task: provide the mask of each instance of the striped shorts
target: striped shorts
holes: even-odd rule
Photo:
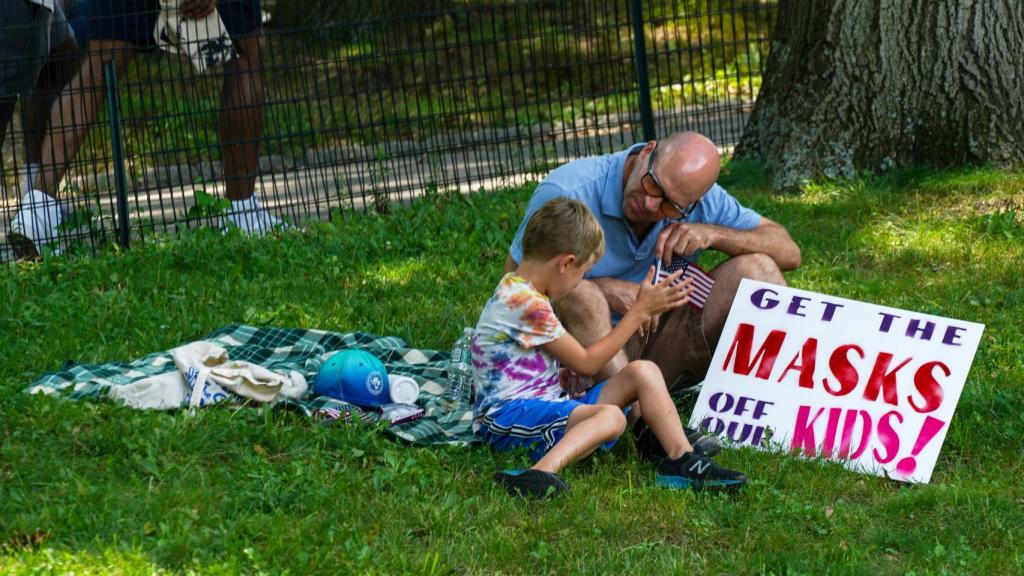
[[[509,401],[489,411],[483,418],[477,435],[494,449],[504,451],[524,447],[531,449],[531,458],[536,462],[563,437],[569,416],[578,406],[595,404],[606,382],[601,382],[590,389],[583,397],[575,399],[568,398],[552,400],[518,399]],[[615,445],[615,439],[602,446],[603,449],[609,449]]]

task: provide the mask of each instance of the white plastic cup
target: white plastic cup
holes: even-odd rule
[[[388,374],[390,395],[392,403],[409,404],[415,404],[419,394],[419,386],[413,378],[404,375]]]

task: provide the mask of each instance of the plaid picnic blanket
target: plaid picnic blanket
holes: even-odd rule
[[[411,348],[400,338],[379,336],[362,332],[340,333],[318,330],[263,328],[244,325],[231,325],[219,329],[202,338],[226,349],[230,358],[255,363],[277,372],[298,371],[311,382],[329,352],[353,348],[370,352],[382,360],[389,373],[411,376],[420,386],[419,405],[425,409],[424,418],[386,428],[388,432],[401,439],[416,444],[463,444],[475,441],[471,428],[472,416],[471,407],[464,403],[456,403],[442,397],[447,385],[444,372],[450,352]],[[56,395],[75,400],[104,400],[112,388],[177,369],[170,352],[156,352],[127,363],[72,364],[59,371],[45,374],[33,382],[24,392]],[[296,410],[311,418],[322,417],[327,414],[342,415],[345,420],[356,418],[371,422],[379,418],[376,414],[332,398],[314,395],[310,393],[301,400],[281,399],[274,407]]]

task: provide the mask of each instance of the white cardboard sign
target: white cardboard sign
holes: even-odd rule
[[[983,332],[984,325],[897,309],[749,280],[742,280],[690,420],[690,425],[728,438],[737,444],[838,460],[851,469],[911,482],[928,483]]]

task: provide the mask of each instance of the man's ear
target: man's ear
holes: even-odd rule
[[[567,270],[570,265],[574,265],[577,259],[575,255],[570,254],[566,254],[558,257],[559,267],[559,274],[563,273]]]

